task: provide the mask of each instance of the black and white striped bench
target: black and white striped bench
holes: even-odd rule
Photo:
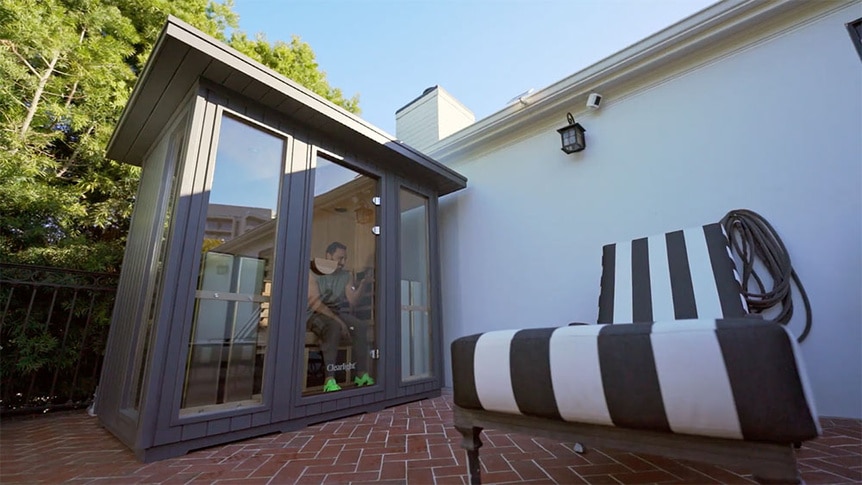
[[[749,465],[760,479],[797,480],[797,473],[792,444],[817,437],[821,431],[795,338],[781,325],[747,316],[747,309],[721,225],[714,225],[604,246],[599,323],[644,322],[635,324],[573,324],[566,327],[495,331],[460,338],[451,343],[456,427],[463,433],[473,483],[479,483],[479,432],[485,427],[530,433],[594,445],[718,463]]]

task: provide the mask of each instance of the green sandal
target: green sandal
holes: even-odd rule
[[[358,388],[359,387],[373,385],[375,384],[375,380],[366,372],[359,376],[354,378],[354,382]]]
[[[331,377],[326,379],[323,389],[324,392],[340,391],[341,387],[337,384],[334,378]]]

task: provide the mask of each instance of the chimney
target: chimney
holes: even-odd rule
[[[436,85],[427,89],[418,97],[403,107],[396,111],[396,137],[408,145],[423,152],[438,141],[471,124],[476,120],[473,113],[450,94],[441,87]]]

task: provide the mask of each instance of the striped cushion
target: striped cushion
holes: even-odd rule
[[[460,338],[451,343],[455,404],[461,407],[569,421],[668,432],[748,440],[788,442],[808,440],[819,435],[819,426],[796,342],[780,324],[747,319],[706,320],[702,319],[638,325],[585,325],[554,328],[496,331]]]
[[[741,292],[739,277],[729,251],[728,241],[721,224],[714,224],[603,246],[603,268],[598,323],[635,323],[677,319],[710,318],[732,318],[746,316],[748,308]]]

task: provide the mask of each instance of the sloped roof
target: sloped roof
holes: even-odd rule
[[[351,150],[399,173],[404,173],[430,184],[442,195],[464,188],[467,181],[465,177],[405,144],[364,120],[174,17],[170,16],[136,85],[108,145],[107,156],[113,160],[141,166],[145,155],[182,100],[201,78],[232,90],[273,109],[305,126],[340,141]]]

